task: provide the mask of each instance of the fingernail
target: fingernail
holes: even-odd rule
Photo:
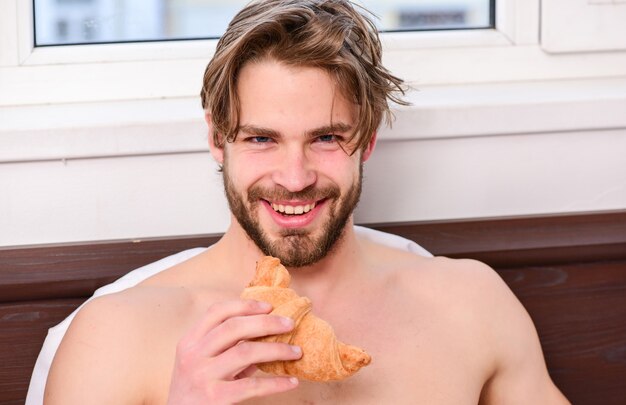
[[[292,378],[289,378],[289,382],[294,385],[297,385],[299,381],[298,380],[298,379],[294,377],[290,377]]]
[[[302,354],[302,351],[300,347],[298,346],[293,345],[292,344],[291,349],[295,354],[300,355]]]
[[[294,322],[291,318],[285,317],[281,317],[281,322],[284,326],[288,327],[292,327],[294,326]]]

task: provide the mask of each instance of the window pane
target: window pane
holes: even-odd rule
[[[141,1],[123,0],[34,0],[35,12],[35,37],[37,46],[69,44],[125,42],[217,38],[224,32],[229,21],[250,0],[145,0]],[[358,2],[378,15],[377,25],[381,31],[486,28],[493,27],[493,0],[364,0]]]

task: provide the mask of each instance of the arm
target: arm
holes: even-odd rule
[[[259,336],[286,332],[294,326],[283,323],[280,316],[266,315],[272,308],[260,306],[258,302],[238,300],[216,303],[204,310],[202,316],[176,346],[176,340],[161,340],[176,322],[147,326],[149,317],[136,310],[132,297],[121,293],[95,300],[81,310],[70,327],[54,359],[44,397],[45,404],[133,404],[149,402],[151,393],[169,391],[168,404],[201,403],[232,403],[256,396],[268,395],[294,388],[298,385],[286,377],[251,378],[255,363],[274,360],[293,360],[301,356],[285,344],[242,341]],[[153,359],[166,352],[164,366]]]
[[[529,404],[565,405],[570,403],[554,384],[549,376],[536,330],[530,317],[522,305],[495,271],[481,263],[473,262],[481,276],[480,289],[485,292],[482,300],[484,319],[494,361],[494,372],[483,388],[480,404],[516,405]]]
[[[140,374],[133,368],[140,360],[139,352],[133,349],[138,337],[128,311],[120,310],[118,297],[110,296],[91,301],[79,311],[65,335],[55,355],[47,381],[44,396],[44,404],[119,403],[139,403],[142,399],[139,395]]]

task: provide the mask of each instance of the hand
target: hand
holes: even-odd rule
[[[175,362],[168,401],[169,405],[198,404],[231,404],[255,397],[268,395],[294,389],[298,384],[298,379],[285,377],[253,377],[257,363],[279,360],[294,360],[301,357],[301,351],[299,347],[281,343],[254,342],[247,339],[283,333],[293,330],[294,325],[291,319],[268,314],[272,309],[270,304],[252,300],[236,300],[217,303],[211,306],[202,320],[189,331],[177,345]]]

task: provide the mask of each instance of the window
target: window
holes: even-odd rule
[[[215,48],[216,41],[212,39],[135,42],[117,43],[74,46],[35,46],[34,33],[41,34],[41,29],[35,29],[34,6],[56,5],[83,7],[94,1],[107,1],[112,4],[147,3],[155,0],[136,2],[117,0],[50,0],[46,3],[24,0],[1,0],[0,5],[0,106],[45,105],[58,105],[70,103],[119,102],[197,97],[199,79]],[[476,23],[475,29],[438,29],[407,32],[387,32],[382,35],[385,65],[392,71],[418,88],[428,86],[566,78],[623,75],[625,52],[600,52],[593,59],[583,54],[570,53],[557,58],[545,51],[544,36],[548,36],[551,21],[547,8],[548,4],[559,0],[454,0],[454,4],[488,4],[491,28],[479,29],[481,23]],[[73,20],[88,26],[83,35],[93,42],[104,41],[100,36],[103,30],[100,23],[123,20],[110,13],[110,18],[94,23],[84,23],[92,15],[86,13],[75,19],[68,13],[56,15],[60,23],[52,23],[50,30],[68,37],[74,29]],[[368,6],[381,16],[381,25],[391,21],[376,4],[401,9],[405,20],[417,19],[403,7],[407,4],[425,4],[425,0],[369,0]],[[596,5],[599,11],[616,12],[625,5],[617,2],[614,6]],[[175,0],[182,4],[199,4],[211,0]],[[433,4],[453,4],[453,0],[428,0]],[[238,0],[221,0],[224,5]],[[388,25],[380,28],[391,31],[392,27]],[[421,18],[432,22],[435,17]]]
[[[227,225],[227,207],[214,199],[222,184],[208,186],[200,198],[183,191],[188,179],[204,173],[207,134],[198,97],[202,73],[215,48],[215,40],[179,40],[70,46],[34,46],[33,0],[0,0],[0,162],[14,163],[21,176],[9,175],[9,192],[3,193],[16,201],[38,201],[34,198],[15,199],[13,190],[45,195],[46,202],[57,203],[59,227],[49,227],[53,232],[43,232],[36,225],[41,217],[28,215],[14,218],[12,244],[163,235],[167,233],[221,232]],[[499,157],[489,138],[472,138],[478,135],[515,134],[513,148],[523,139],[547,146],[547,159],[562,149],[562,134],[576,130],[572,142],[583,157],[587,136],[615,137],[614,128],[624,128],[626,52],[609,49],[625,49],[626,25],[621,23],[626,0],[584,0],[574,5],[566,0],[496,0],[489,17],[497,23],[486,29],[441,29],[382,34],[385,66],[420,90],[410,94],[414,106],[396,109],[398,118],[392,130],[378,137],[394,150],[412,152],[397,141],[428,140],[418,149],[430,156],[437,138],[448,138],[444,149],[469,165],[483,160],[471,151]],[[67,13],[56,14],[48,29],[56,36],[69,38],[76,29],[86,42],[104,41],[102,24],[129,20],[113,14],[99,20],[85,8],[90,0],[53,0],[58,4],[84,10],[80,17]],[[165,170],[163,176],[147,176],[144,189],[112,189],[92,180],[109,178],[113,169],[118,176],[157,172],[147,169],[153,164],[179,167],[178,171]],[[457,24],[461,19],[453,12],[417,17],[414,9],[401,8],[406,4],[416,4],[418,0],[378,0],[381,5],[396,4],[403,26],[420,22]],[[433,205],[406,205],[384,220],[414,220],[424,213],[431,216],[444,201],[465,201],[434,193]],[[586,197],[574,191],[557,196],[550,204],[560,210],[572,210],[571,200],[584,207]],[[601,203],[588,205],[608,207],[622,190],[600,181]],[[159,210],[176,219],[160,228],[154,220],[137,227],[137,218],[153,218]],[[50,166],[56,181],[41,181],[30,169]],[[588,30],[601,31],[616,43],[584,44],[592,38]],[[54,232],[68,228],[61,223],[75,219],[78,212],[88,228]],[[104,218],[101,203],[114,194],[118,198]],[[177,208],[191,201],[201,201],[181,216]],[[430,182],[436,192],[453,177]],[[115,0],[110,3],[147,3],[153,0]],[[9,201],[0,205],[5,213],[18,206]],[[587,173],[588,178],[608,178],[598,170]],[[383,25],[393,19],[378,10]],[[69,196],[66,192],[84,184],[86,188]],[[522,159],[530,150],[522,147],[516,156]],[[606,163],[622,169],[616,157]],[[210,217],[197,216],[209,206]],[[550,133],[546,137],[523,136],[536,133]],[[188,155],[201,154],[199,159],[186,160]],[[197,4],[204,0],[186,0],[184,4]],[[469,211],[459,207],[458,218]],[[109,223],[129,225],[113,229]],[[480,163],[484,170],[498,167]],[[545,181],[536,186],[551,189]],[[522,200],[509,200],[514,207]],[[449,0],[431,0],[439,4]]]
[[[35,46],[98,43],[129,42],[217,38],[224,32],[228,23],[237,11],[247,4],[249,0],[154,0],[140,1],[94,0],[34,0],[35,28]],[[360,3],[379,17],[377,22],[380,31],[434,30],[493,28],[495,19],[495,0],[365,0]]]
[[[198,96],[198,81],[217,44],[214,39],[202,39],[185,32],[186,37],[200,40],[159,40],[136,34],[151,30],[154,15],[146,12],[148,22],[133,28],[134,38],[115,39],[125,43],[112,43],[114,39],[102,37],[106,24],[110,29],[131,19],[109,9],[105,17],[93,17],[94,4],[113,6],[119,4],[148,4],[157,0],[137,2],[113,0],[2,0],[0,7],[0,105],[23,105],[163,99]],[[355,0],[361,2],[380,16],[381,29],[385,31],[405,31],[418,19],[424,24],[420,30],[408,32],[385,32],[382,36],[386,67],[409,82],[422,85],[464,83],[537,77],[537,69],[522,69],[513,54],[528,53],[530,49],[515,45],[537,45],[539,38],[539,0]],[[43,15],[52,15],[61,22],[48,24],[53,36],[66,36],[64,44],[78,43],[82,46],[55,46],[41,39],[44,31],[41,27]],[[426,13],[426,4],[444,5],[465,4],[464,19],[468,26],[458,30],[459,17],[453,12]],[[170,0],[182,5],[206,4],[210,0]],[[68,11],[55,13],[52,6],[60,6],[82,11],[79,16]],[[82,43],[68,40],[73,31],[82,35]],[[234,0],[212,0],[213,4],[234,4]],[[170,19],[170,24],[160,24],[170,30],[176,25]],[[415,17],[418,4],[423,13],[421,18]],[[552,70],[561,72],[562,68],[555,64]],[[167,4],[165,0],[158,0],[159,4]],[[185,39],[180,35],[169,38]],[[403,22],[392,25],[391,20]],[[446,20],[448,29],[442,29]],[[177,80],[162,80],[173,77]]]

